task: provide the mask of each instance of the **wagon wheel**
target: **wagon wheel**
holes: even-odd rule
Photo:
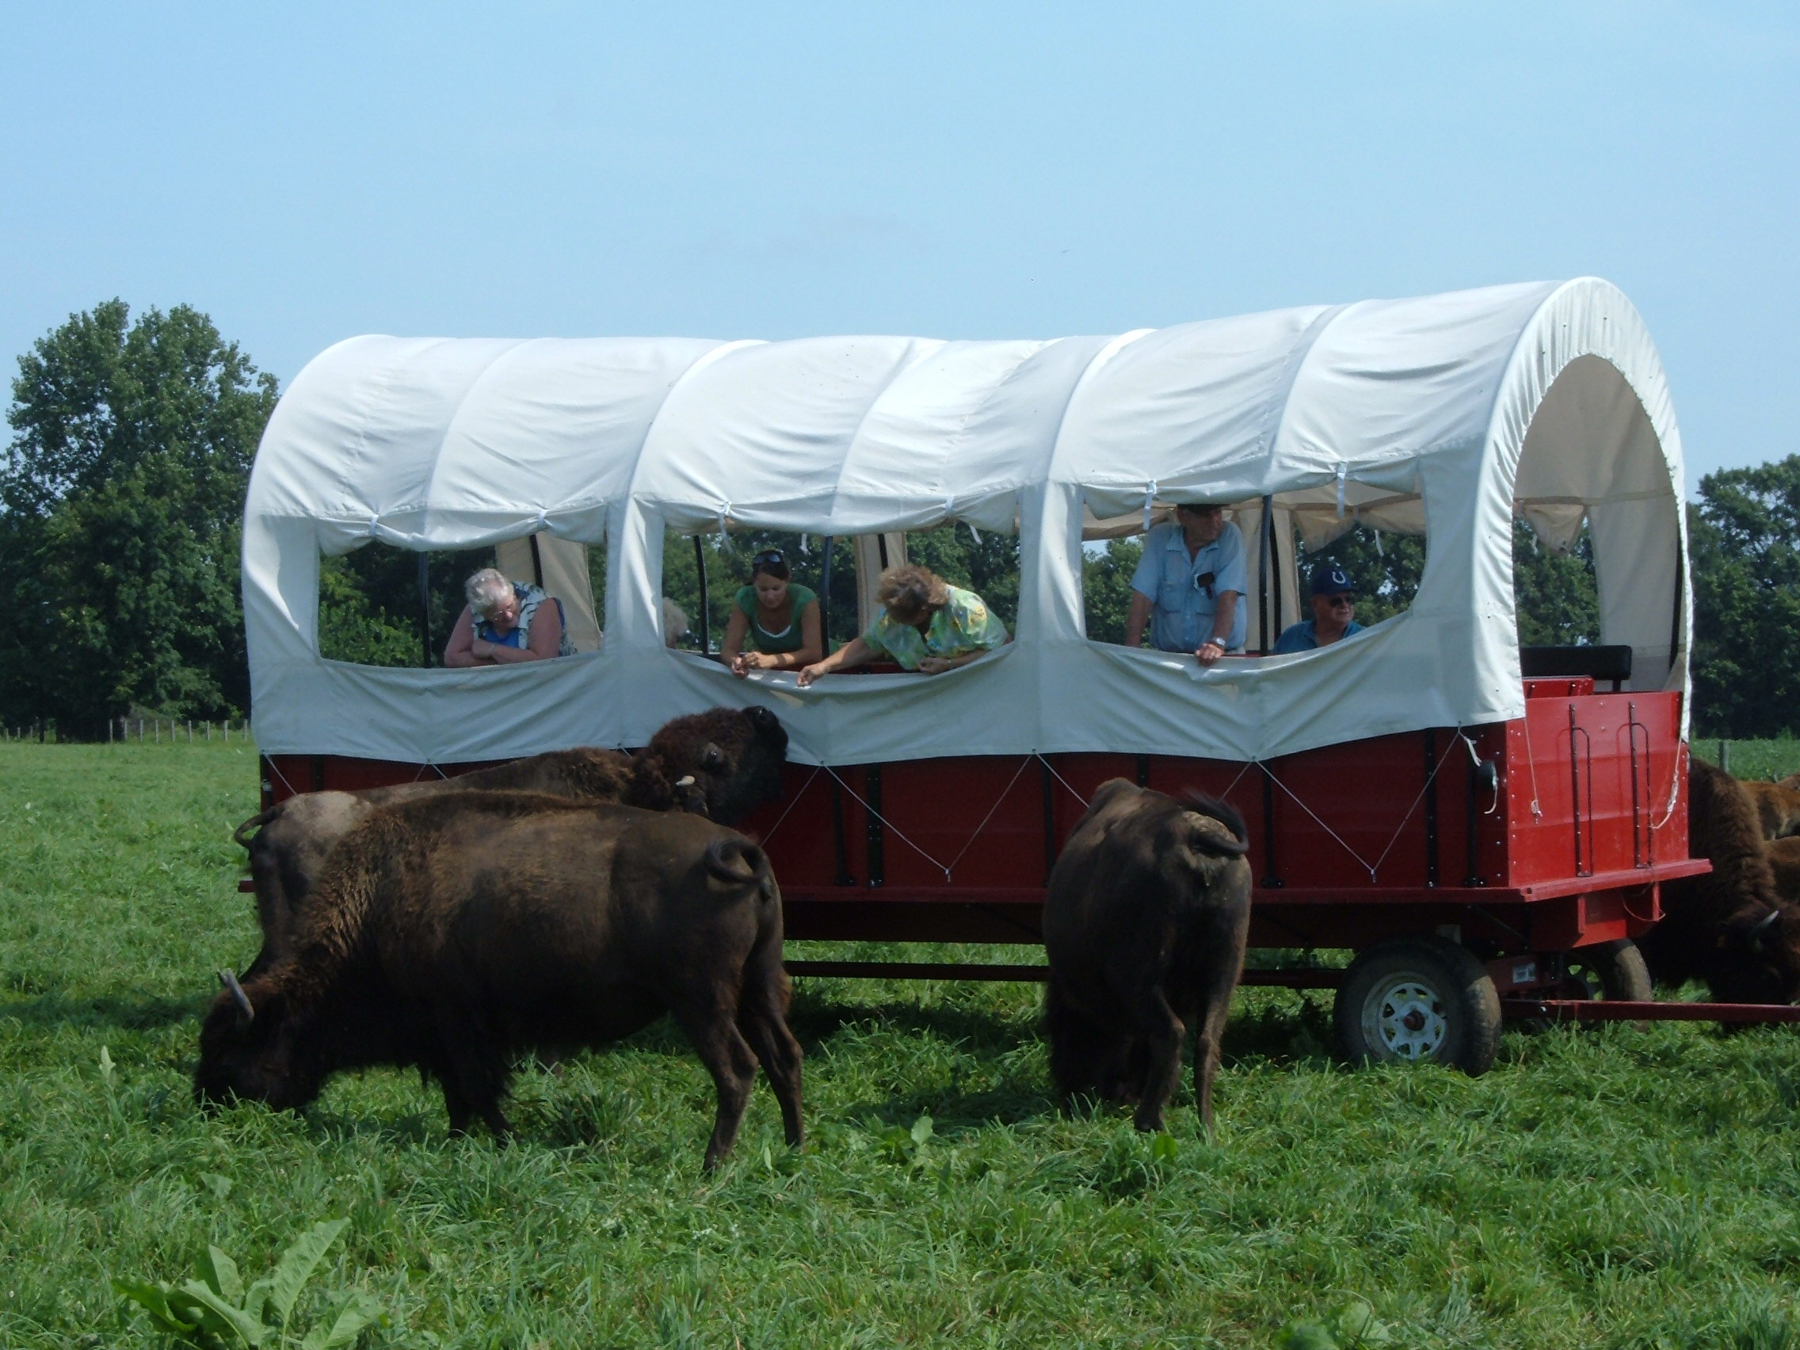
[[[1362,952],[1350,967],[1336,997],[1334,1017],[1339,1049],[1351,1062],[1422,1061],[1450,1064],[1475,1077],[1490,1068],[1498,1051],[1501,1019],[1497,990],[1484,967],[1469,951],[1436,935],[1389,940]]]
[[[1631,939],[1619,939],[1571,950],[1565,957],[1566,977],[1557,992],[1559,997],[1616,1001],[1650,1001],[1654,996],[1652,981],[1642,952]]]

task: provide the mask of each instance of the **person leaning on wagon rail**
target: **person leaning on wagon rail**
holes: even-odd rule
[[[1346,571],[1339,565],[1327,562],[1313,569],[1310,601],[1314,618],[1292,624],[1282,632],[1273,650],[1275,654],[1297,653],[1329,645],[1364,630],[1354,619],[1354,584]]]
[[[967,664],[1010,642],[1006,628],[977,593],[949,585],[923,565],[905,565],[882,572],[875,598],[884,610],[865,632],[828,657],[801,669],[797,682],[805,687],[821,676],[887,656],[906,669],[933,675]]]
[[[511,582],[495,568],[478,570],[465,582],[466,606],[457,620],[444,652],[445,667],[464,668],[510,664],[575,654],[564,625],[561,601],[548,595],[538,586]]]
[[[818,662],[824,654],[818,595],[810,589],[791,581],[791,572],[781,549],[768,549],[753,557],[750,584],[741,587],[734,600],[720,652],[731,672],[743,679],[753,670],[797,670]]]
[[[1247,587],[1245,547],[1237,527],[1224,521],[1222,505],[1206,503],[1178,504],[1176,521],[1157,526],[1146,536],[1141,560],[1131,579],[1132,594],[1126,629],[1125,646],[1141,646],[1147,621],[1151,646],[1161,651],[1192,652],[1203,666],[1213,665],[1223,654],[1242,652],[1247,631],[1247,611],[1239,602]]]

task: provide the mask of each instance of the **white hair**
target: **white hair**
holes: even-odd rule
[[[475,615],[486,618],[493,606],[513,594],[512,584],[498,569],[486,568],[473,573],[465,582],[465,593],[471,610]]]
[[[663,637],[666,646],[673,647],[689,632],[689,623],[686,614],[678,604],[668,597],[662,597]]]

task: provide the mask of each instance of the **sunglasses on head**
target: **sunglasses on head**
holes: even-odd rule
[[[775,564],[779,565],[785,563],[785,557],[783,551],[779,549],[768,549],[756,554],[752,560],[753,566],[761,566],[765,564]]]

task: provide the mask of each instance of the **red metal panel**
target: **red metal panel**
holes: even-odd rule
[[[784,771],[787,794],[741,824],[768,847],[787,902],[789,936],[903,941],[1036,942],[1043,883],[1051,860],[1101,782],[1118,776],[1166,791],[1200,790],[1229,800],[1246,818],[1258,884],[1252,941],[1258,945],[1364,947],[1382,938],[1448,927],[1497,951],[1555,951],[1639,932],[1656,917],[1656,881],[1704,866],[1688,862],[1678,694],[1593,694],[1586,678],[1528,681],[1526,716],[1502,725],[1400,734],[1322,748],[1259,765],[1175,757],[1110,754],[974,757],[826,769],[790,764]],[[314,786],[351,788],[410,781],[435,769],[342,757],[275,756],[266,761],[276,799]],[[481,766],[445,766],[447,775]]]
[[[1636,693],[1528,701],[1526,716],[1506,725],[1507,884],[1520,887],[1530,882],[1649,867],[1652,862],[1687,858],[1685,789],[1678,736],[1679,694]],[[1675,793],[1674,810],[1669,809],[1671,787]]]

